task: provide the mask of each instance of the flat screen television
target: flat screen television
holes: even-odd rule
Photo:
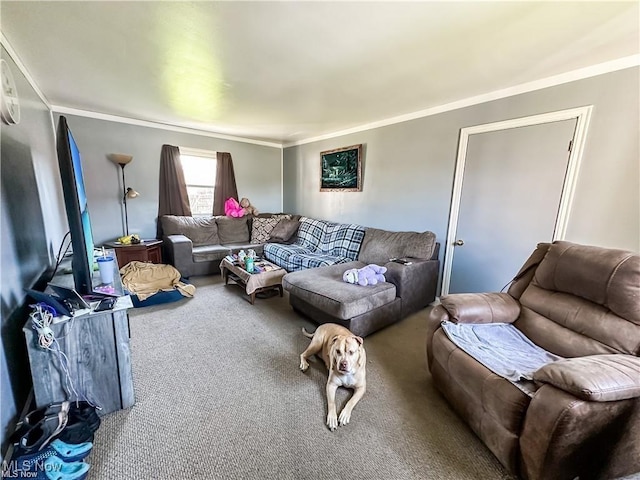
[[[64,116],[60,116],[57,131],[57,153],[67,216],[70,232],[73,252],[72,267],[75,290],[82,295],[89,295],[93,293],[92,279],[93,275],[94,253],[94,244],[82,169],[82,164],[79,150]]]

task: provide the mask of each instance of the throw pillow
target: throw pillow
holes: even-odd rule
[[[216,219],[218,227],[218,235],[220,239],[220,243],[222,244],[245,243],[249,241],[250,235],[248,224],[248,217],[235,218],[226,216],[218,216]]]
[[[270,236],[269,241],[276,243],[292,243],[295,238],[297,232],[300,225],[300,222],[297,220],[289,219],[281,219],[273,229]]]
[[[180,216],[166,215],[161,217],[161,223],[164,236],[173,235],[183,235],[189,238],[192,242],[194,246],[200,246],[220,243],[218,236],[218,227],[214,217],[200,217]]]
[[[251,242],[253,244],[267,243],[273,230],[280,220],[281,219],[275,218],[263,218],[257,217],[253,219],[252,227]]]

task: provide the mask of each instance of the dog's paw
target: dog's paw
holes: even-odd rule
[[[351,414],[350,410],[349,412],[345,407],[340,414],[339,419],[339,426],[343,426],[349,423]]]
[[[309,364],[305,359],[301,358],[300,365],[299,367],[302,372],[304,372],[308,369],[309,365]]]
[[[330,431],[334,431],[337,429],[338,425],[338,420],[335,414],[329,414],[327,417],[327,421],[326,423],[330,430]]]

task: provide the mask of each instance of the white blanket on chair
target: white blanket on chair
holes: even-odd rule
[[[496,374],[510,381],[527,393],[531,393],[529,388],[523,388],[522,380],[532,381],[534,372],[545,365],[563,358],[547,351],[536,345],[519,330],[511,324],[504,323],[472,324],[454,323],[447,321],[442,321],[442,328],[452,342],[487,368]]]

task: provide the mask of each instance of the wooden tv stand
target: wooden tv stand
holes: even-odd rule
[[[50,324],[61,351],[68,357],[70,378],[77,395],[70,389],[64,370],[60,366],[60,356],[54,351],[44,349],[38,345],[38,333],[32,327],[30,318],[23,328],[27,347],[36,406],[40,407],[65,400],[86,399],[102,408],[97,412],[101,415],[133,406],[135,401],[132,371],[128,309],[134,307],[128,294],[118,297],[116,304],[112,310],[92,312]],[[56,275],[52,281],[53,284],[69,287],[73,287],[73,279],[71,275]],[[117,274],[114,281],[119,282],[120,278]]]

